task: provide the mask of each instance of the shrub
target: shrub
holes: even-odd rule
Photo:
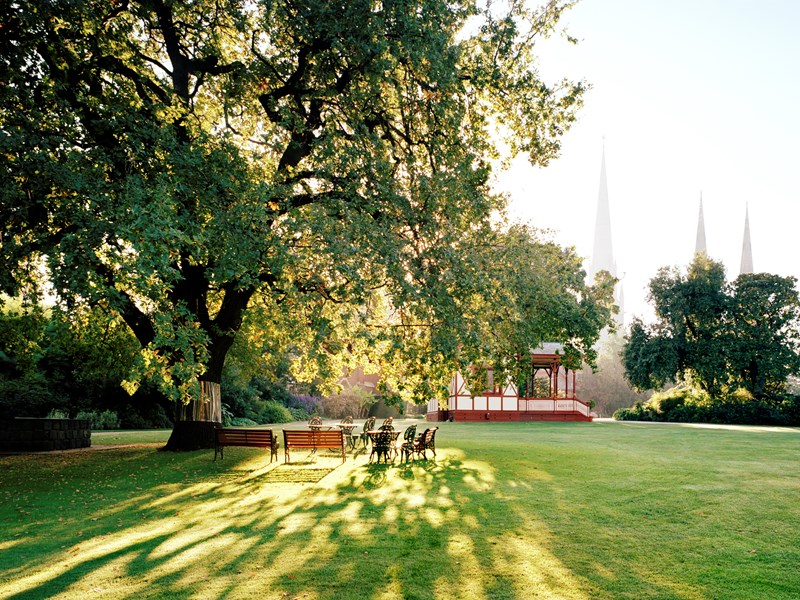
[[[703,407],[692,403],[682,403],[673,407],[668,414],[668,417],[664,420],[672,422],[683,423],[698,422],[703,420],[702,416],[704,413]]]
[[[281,422],[287,422],[295,420],[287,408],[297,405],[304,408],[303,404],[288,392],[283,384],[271,381],[263,377],[256,377],[245,383],[230,374],[224,373],[222,383],[222,392],[226,406],[231,418],[243,417],[258,423]]]
[[[258,423],[283,423],[290,422],[294,420],[292,413],[284,406],[280,403],[275,401],[263,401],[259,415]]]
[[[612,419],[619,421],[623,421],[634,420],[631,414],[633,409],[629,408],[621,408],[613,412]]]
[[[147,406],[132,405],[128,404],[123,406],[119,413],[120,417],[120,427],[126,429],[149,429],[158,428],[160,429],[171,428],[173,425],[162,406],[158,404],[154,404]]]
[[[292,405],[294,398],[290,392],[286,388],[285,384],[279,381],[275,381],[262,377],[255,377],[250,381],[249,388],[254,390],[262,399],[274,401],[279,403],[284,406],[288,407]]]
[[[29,417],[44,418],[52,409],[59,409],[66,413],[67,399],[59,392],[55,392],[42,375],[38,374],[19,378],[7,379],[0,377],[0,418]]]
[[[781,416],[781,424],[796,426],[800,425],[800,395],[790,395],[783,399],[778,405],[778,410]]]
[[[151,429],[152,425],[147,420],[137,413],[130,412],[124,415],[122,419],[122,428],[127,429]]]
[[[641,402],[637,402],[632,408],[625,408],[619,409],[613,413],[612,419],[624,421],[651,421],[653,420],[651,412],[645,408]]]
[[[738,389],[713,399],[704,392],[684,386],[680,386],[663,392],[655,393],[647,403],[616,411],[612,417],[617,420],[627,420],[687,422],[705,422],[709,423],[793,425],[800,424],[800,399],[796,396],[788,396],[776,398],[754,398],[750,392],[744,389]]]
[[[293,408],[298,408],[304,410],[306,414],[310,416],[316,414],[320,414],[321,410],[322,398],[317,396],[303,395],[294,395],[291,403],[288,407]]]
[[[223,427],[231,426],[232,420],[234,417],[230,410],[229,406],[225,403],[222,403],[221,406],[222,421]]]
[[[710,399],[707,393],[690,387],[678,386],[667,390],[654,393],[645,404],[646,409],[650,412],[653,420],[657,421],[686,422],[699,412],[696,407],[708,404]]]
[[[94,430],[101,430],[120,429],[120,420],[116,412],[108,410],[100,412],[92,411],[82,411],[78,412],[75,418],[78,419],[86,419],[90,420],[90,427]]]
[[[670,394],[669,392],[663,393],[655,393],[647,403],[648,408],[659,417],[658,420],[671,420],[669,416],[675,409],[684,405],[686,400],[686,395],[681,390],[676,393]]]
[[[291,414],[294,421],[305,421],[309,420],[311,416],[305,409],[301,408],[288,407],[288,409]]]
[[[246,385],[242,385],[233,377],[224,374],[222,380],[221,387],[222,396],[229,410],[232,417],[245,417],[252,420],[258,420],[258,412],[254,405],[260,401],[260,396],[256,390]]]
[[[226,426],[241,427],[254,426],[259,424],[250,419],[241,417],[235,417],[230,420],[230,421]]]

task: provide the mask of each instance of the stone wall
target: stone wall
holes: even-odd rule
[[[60,450],[91,447],[91,422],[86,419],[53,419],[17,418],[8,420],[0,420],[0,451],[11,452],[30,452]]]

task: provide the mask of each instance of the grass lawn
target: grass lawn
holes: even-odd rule
[[[213,450],[174,454],[156,451],[169,432],[93,434],[93,450],[0,457],[0,598],[196,598],[415,599],[646,598],[771,599],[800,597],[800,429],[595,422],[586,424],[498,423],[443,423],[437,435],[438,460],[407,465],[368,465],[363,454],[344,463],[328,455],[292,454],[294,464],[270,463],[268,451],[228,447],[224,460],[213,461]]]

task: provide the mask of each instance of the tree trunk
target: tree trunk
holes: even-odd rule
[[[163,450],[180,451],[188,451],[215,447],[214,429],[222,426],[220,382],[201,381],[201,398],[191,400],[187,405],[177,401],[174,427],[171,435]]]
[[[176,297],[187,305],[195,307],[199,322],[203,325],[210,338],[208,365],[201,382],[201,394],[199,399],[192,399],[187,405],[179,401],[176,405],[174,428],[164,450],[183,451],[214,447],[214,429],[222,425],[221,396],[220,385],[225,359],[241,326],[244,312],[252,295],[256,291],[254,287],[239,289],[232,285],[226,290],[222,304],[214,320],[209,322],[205,301],[208,282],[199,270],[186,274],[186,281],[175,291]]]

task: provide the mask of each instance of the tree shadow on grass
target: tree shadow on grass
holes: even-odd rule
[[[497,490],[495,468],[484,462],[468,459],[459,450],[440,450],[437,460],[390,464],[368,464],[364,458],[337,464],[337,459],[322,456],[300,463],[266,465],[262,454],[231,448],[225,461],[211,462],[207,453],[170,454],[138,449],[103,452],[105,461],[75,458],[66,466],[68,484],[95,488],[87,496],[67,489],[29,489],[27,496],[43,507],[64,500],[60,514],[3,515],[12,536],[3,548],[6,558],[0,560],[0,596],[10,598],[66,597],[89,594],[131,599],[193,596],[243,598],[267,596],[345,600],[349,598],[525,599],[539,597],[594,599],[604,594],[558,558],[557,542],[538,515],[533,501]],[[653,584],[652,593],[670,598],[669,589]],[[529,484],[526,491],[534,494],[543,490]]]

